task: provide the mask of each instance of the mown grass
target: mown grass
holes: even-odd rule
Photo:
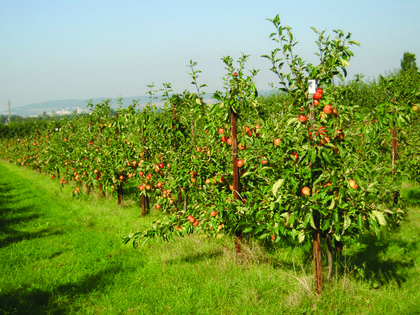
[[[289,314],[420,314],[420,249],[418,244],[420,236],[420,188],[413,185],[405,188],[404,195],[410,210],[407,221],[394,231],[388,232],[379,240],[372,235],[363,235],[359,245],[349,246],[338,259],[333,280],[325,284],[322,296],[316,297],[313,292],[313,273],[310,247],[285,243],[278,247],[271,247],[253,243],[246,244],[244,262],[238,265],[234,252],[234,244],[230,238],[208,239],[193,236],[177,240],[173,243],[152,242],[136,249],[131,246],[122,244],[121,237],[152,223],[158,216],[152,213],[145,220],[140,217],[141,209],[132,201],[118,207],[115,200],[99,200],[94,194],[77,199],[71,196],[71,187],[67,186],[62,189],[55,180],[0,161],[0,314]]]

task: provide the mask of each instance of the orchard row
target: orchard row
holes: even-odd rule
[[[73,182],[75,195],[96,189],[100,192],[116,195],[120,204],[126,187],[135,187],[144,215],[148,204],[165,214],[148,229],[127,236],[123,241],[137,243],[157,236],[165,240],[195,232],[215,236],[224,233],[235,236],[236,248],[240,253],[240,239],[246,236],[277,243],[284,236],[300,242],[314,240],[315,286],[318,294],[322,288],[320,239],[326,239],[330,260],[332,244],[341,249],[341,244],[354,240],[365,231],[372,230],[379,234],[383,226],[400,223],[405,214],[399,195],[404,178],[419,180],[419,137],[417,104],[419,99],[418,73],[403,73],[383,79],[366,91],[357,79],[346,85],[334,85],[334,78],[344,78],[352,55],[349,45],[357,45],[348,34],[336,29],[334,39],[316,30],[320,61],[318,65],[304,62],[293,50],[296,44],[288,26],[282,27],[277,15],[271,22],[277,30],[269,36],[279,44],[279,48],[264,56],[271,62],[273,71],[279,79],[280,93],[275,97],[259,98],[254,82],[257,70],[245,71],[248,56],[244,55],[236,63],[228,56],[223,58],[226,71],[224,91],[215,91],[213,104],[204,104],[197,80],[200,71],[195,69],[196,63],[190,62],[192,79],[198,93],[171,94],[170,84],[163,84],[164,107],[158,109],[151,103],[136,112],[137,102],[111,116],[110,101],[90,106],[92,113],[62,124],[60,128],[43,130],[21,139],[3,140],[1,158],[20,165],[44,172],[60,179],[61,184]],[[318,86],[312,95],[310,87],[315,81]],[[290,73],[284,73],[283,65],[288,65]],[[153,101],[154,92],[152,84],[150,94]]]

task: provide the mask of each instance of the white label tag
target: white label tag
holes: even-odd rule
[[[308,93],[311,94],[315,94],[316,90],[316,80],[308,80]]]

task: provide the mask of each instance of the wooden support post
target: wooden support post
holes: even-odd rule
[[[8,123],[9,127],[11,125],[11,121],[10,106],[10,100],[8,100]]]
[[[232,158],[233,180],[233,195],[234,199],[240,199],[240,186],[239,169],[237,165],[237,147],[238,149],[237,140],[237,122],[236,115],[231,107],[230,111],[231,123],[232,145]],[[242,234],[240,230],[235,230],[235,245],[236,253],[239,254],[242,252],[241,241],[241,234]]]
[[[321,294],[323,288],[322,273],[321,249],[321,239],[319,227],[317,225],[317,229],[314,231],[313,236],[313,249],[314,257],[315,285],[315,291],[317,295]],[[319,218],[317,218],[318,223],[319,225]]]
[[[396,173],[396,169],[397,151],[397,133],[396,128],[395,126],[392,130],[392,173],[394,174]],[[398,204],[399,193],[398,192],[394,192],[393,199],[393,203],[394,205]]]
[[[178,193],[178,201],[177,199],[178,208],[179,208],[182,202],[182,193],[180,190]]]
[[[314,265],[314,277],[315,291],[318,296],[322,291],[323,286],[322,271],[321,248],[321,242],[320,219],[320,215],[317,211],[313,213],[316,230],[313,233],[313,243]],[[312,125],[310,129],[315,131],[315,127],[314,123],[315,121],[314,100],[313,96],[315,93],[316,87],[316,83],[314,80],[310,80],[309,93],[309,97],[311,101],[309,105],[309,112],[308,119]],[[311,190],[314,190],[313,186]]]
[[[103,188],[103,184],[101,183],[99,183],[99,194],[100,198],[103,198],[104,197]]]

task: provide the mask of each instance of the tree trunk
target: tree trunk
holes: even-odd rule
[[[121,205],[121,203],[123,196],[123,192],[122,183],[121,183],[117,186],[118,200],[118,205]]]
[[[141,216],[144,217],[145,217],[146,213],[146,200],[145,195],[143,195],[141,196],[142,208],[142,212]]]

